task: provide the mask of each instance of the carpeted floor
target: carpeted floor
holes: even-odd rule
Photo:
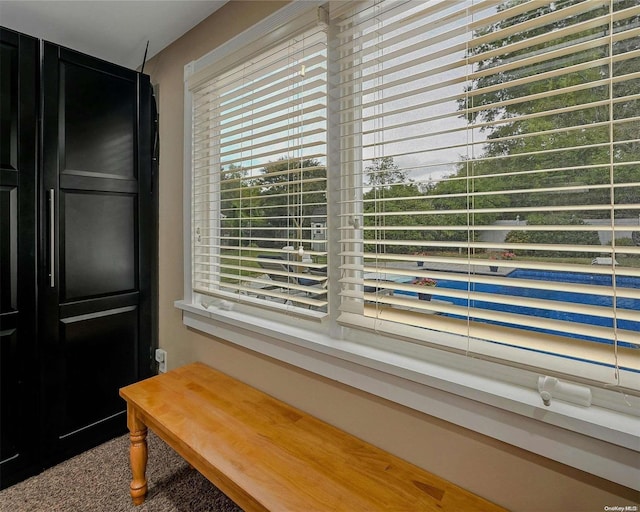
[[[132,505],[129,494],[130,475],[128,454],[129,444],[128,435],[117,438],[47,470],[40,474],[6,489],[0,492],[0,512],[219,512],[243,512],[234,503],[195,470],[190,468],[185,461],[150,431],[148,439],[149,445],[149,459],[147,467],[148,496],[144,504],[138,507]]]

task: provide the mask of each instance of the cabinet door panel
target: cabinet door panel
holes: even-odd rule
[[[38,453],[37,412],[35,405],[37,401],[38,370],[36,336],[37,307],[36,300],[36,179],[37,75],[38,51],[37,40],[0,27],[0,488],[6,487],[35,471]]]
[[[116,309],[61,319],[62,336],[65,341],[65,364],[63,372],[60,376],[64,381],[66,390],[65,408],[59,412],[63,417],[61,436],[67,436],[100,420],[120,414],[124,417],[124,410],[119,396],[111,391],[136,380],[136,365],[135,348],[137,341],[138,312],[135,305]]]
[[[150,238],[142,235],[153,228],[153,214],[148,205],[151,153],[149,141],[150,119],[148,78],[133,71],[50,44],[43,45],[43,200],[44,222],[49,228],[41,243],[47,249],[42,272],[47,278],[42,289],[42,351],[49,365],[43,369],[44,391],[44,419],[49,428],[44,432],[47,462],[55,462],[126,431],[125,404],[119,397],[119,388],[149,375],[151,369],[150,308]]]
[[[62,91],[60,110],[60,123],[64,145],[62,149],[63,165],[62,172],[100,174],[106,176],[136,179],[135,151],[136,103],[135,80],[112,75],[68,61],[62,61],[60,71],[60,84]]]
[[[18,101],[15,101],[18,97],[18,45],[0,41],[0,157],[0,167],[7,169],[18,169]]]
[[[20,398],[20,389],[19,384],[20,380],[15,363],[17,359],[17,330],[4,325],[4,330],[0,330],[0,426],[0,461],[9,462],[20,455],[18,424],[11,419],[21,417]]]
[[[61,211],[65,220],[63,249],[64,253],[64,266],[61,276],[64,280],[64,301],[98,295],[129,291],[136,288],[136,207],[134,195],[76,192],[64,192],[61,201]]]
[[[17,187],[4,186],[0,186],[0,217],[2,220],[2,228],[0,231],[0,314],[17,311],[17,285],[18,277],[17,266],[18,230]]]

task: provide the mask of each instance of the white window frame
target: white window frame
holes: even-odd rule
[[[573,393],[554,398],[548,407],[543,404],[538,386],[543,374],[490,361],[476,359],[376,333],[340,326],[337,322],[338,286],[329,285],[330,314],[323,319],[301,318],[283,310],[280,315],[251,304],[235,304],[194,294],[191,284],[191,95],[185,82],[210,67],[229,59],[241,48],[264,43],[266,37],[282,37],[298,16],[322,5],[321,1],[294,1],[223,45],[185,67],[184,128],[184,298],[174,303],[183,313],[183,323],[187,326],[273,358],[543,456],[640,491],[640,469],[637,464],[640,448],[640,398],[612,390],[575,384],[579,392],[587,388],[592,394],[591,406],[585,407],[571,402]],[[339,280],[337,235],[332,227],[339,213],[336,198],[330,198],[327,207],[329,260],[334,262],[328,270],[330,284]],[[330,171],[336,164],[329,149],[328,188],[341,178]],[[338,146],[330,114],[328,148]]]

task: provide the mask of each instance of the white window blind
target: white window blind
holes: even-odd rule
[[[203,71],[190,85],[192,96],[192,229],[192,284],[194,292],[223,298],[297,310],[318,316],[327,310],[326,273],[326,33],[324,24],[316,22],[303,30],[288,35],[276,44],[247,56],[227,59],[233,65],[218,72]],[[203,80],[203,73],[211,75]]]
[[[337,1],[331,15],[337,36],[335,44],[340,135],[341,211],[341,323],[434,344],[475,356],[485,357],[630,389],[640,389],[640,26],[640,8],[636,1],[558,1],[551,2],[437,1],[365,2],[347,7]]]

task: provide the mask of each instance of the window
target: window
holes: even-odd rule
[[[345,2],[292,2],[274,15],[186,68],[185,98],[186,231],[185,300],[180,302],[186,325],[206,331],[262,353],[611,479],[612,472],[569,450],[546,449],[529,436],[532,424],[558,425],[618,446],[592,449],[628,469],[626,449],[636,447],[640,359],[640,8],[633,0],[529,2],[453,1]],[[556,382],[548,376],[563,380],[552,396],[581,405],[553,409],[554,415],[537,414],[542,393]],[[469,409],[468,399],[511,412],[510,422],[497,414],[486,430]],[[434,388],[448,396],[436,414],[434,408]],[[624,473],[626,482],[633,482],[633,471]]]
[[[326,222],[326,26],[314,19],[272,46],[246,56],[226,69],[222,68],[192,87],[192,165],[193,187],[192,210],[192,285],[194,291],[215,297],[258,303],[264,306],[281,306],[318,315],[326,311],[326,271],[327,261],[326,242],[313,235],[312,221]]]
[[[339,75],[342,230],[342,324],[440,345],[467,354],[574,375],[609,385],[639,389],[640,303],[640,35],[640,8],[631,1],[583,2],[570,0],[551,2],[378,2],[335,15]]]

